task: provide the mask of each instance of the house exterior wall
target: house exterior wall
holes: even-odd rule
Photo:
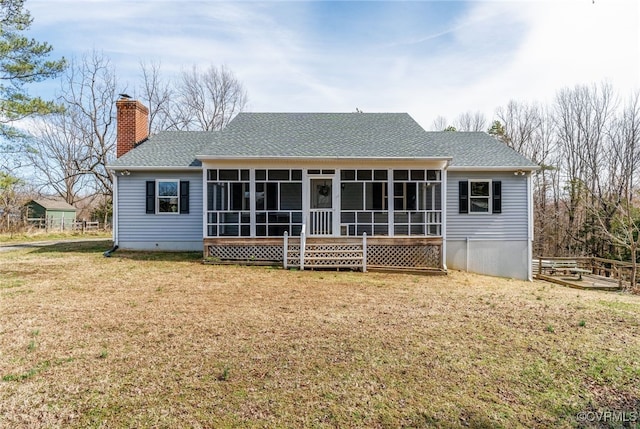
[[[128,176],[117,176],[117,187],[116,230],[114,234],[117,238],[117,244],[121,249],[142,250],[196,251],[202,250],[202,215],[203,211],[202,198],[202,174],[201,170],[190,172],[154,172],[144,173],[132,171]],[[189,181],[189,214],[146,214],[146,182],[159,179]]]
[[[522,279],[528,279],[530,275],[530,241],[532,237],[530,225],[528,177],[509,172],[465,172],[449,170],[447,175],[446,216],[446,259],[448,268],[463,270],[484,274]],[[459,199],[458,183],[463,180],[499,180],[502,184],[502,213],[459,213]]]

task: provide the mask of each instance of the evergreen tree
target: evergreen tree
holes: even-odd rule
[[[29,29],[33,20],[28,11],[24,9],[24,0],[0,0],[0,136],[7,138],[16,137],[20,134],[8,124],[14,121],[36,114],[46,114],[60,109],[54,102],[44,100],[39,97],[29,96],[26,86],[31,83],[38,82],[54,77],[64,70],[66,63],[64,58],[57,60],[50,60],[49,56],[53,47],[47,43],[28,38],[24,33]]]
[[[504,143],[508,144],[509,138],[507,135],[504,125],[498,120],[494,120],[491,126],[488,130],[488,134],[493,136]]]

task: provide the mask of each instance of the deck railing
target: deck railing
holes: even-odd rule
[[[541,274],[543,269],[543,261],[555,261],[559,262],[568,261],[575,261],[579,267],[590,271],[592,274],[611,279],[617,281],[620,288],[625,288],[629,286],[631,282],[631,278],[633,274],[632,265],[630,262],[620,261],[596,257],[536,257],[533,262],[533,269],[534,273]],[[640,280],[640,273],[636,272],[636,285]]]
[[[300,270],[304,270],[305,249],[306,247],[306,224],[303,224],[302,227],[300,235]]]
[[[333,213],[333,209],[310,209],[310,221],[311,225],[310,232],[311,235],[332,235]]]

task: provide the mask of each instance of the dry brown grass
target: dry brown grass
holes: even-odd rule
[[[116,253],[110,258],[102,257],[107,242],[56,246],[0,253],[0,427],[458,427],[576,427],[576,411],[601,409],[622,410],[640,409],[640,298],[621,294],[579,291],[541,283],[531,283],[452,272],[445,277],[365,273],[301,272],[259,267],[212,266],[199,264],[198,255]]]

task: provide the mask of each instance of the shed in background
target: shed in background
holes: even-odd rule
[[[76,208],[62,200],[47,198],[40,198],[29,201],[26,205],[27,220],[32,223],[36,223],[44,227],[55,229],[72,229],[74,223],[76,219]]]

